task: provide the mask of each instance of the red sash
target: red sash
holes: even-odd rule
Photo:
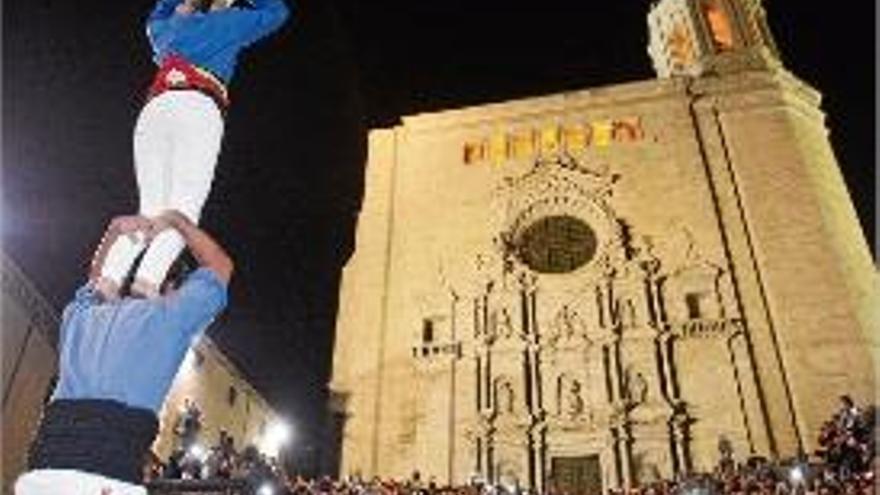
[[[224,84],[208,71],[200,68],[177,55],[168,55],[162,62],[148,92],[148,99],[170,90],[194,90],[202,92],[213,98],[221,110],[225,110],[229,104],[228,94]]]

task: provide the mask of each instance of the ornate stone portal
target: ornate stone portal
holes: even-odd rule
[[[541,490],[561,489],[573,494],[641,484],[716,465],[721,437],[734,456],[785,456],[815,449],[816,432],[841,392],[869,401],[873,398],[877,318],[877,276],[828,142],[817,93],[783,70],[774,55],[758,0],[660,1],[651,13],[652,55],[662,79],[407,118],[399,128],[371,132],[366,194],[358,228],[357,250],[344,271],[331,390],[347,399],[339,404],[342,473],[408,478],[414,471],[439,482],[463,483],[474,477]],[[667,35],[689,36],[687,59],[682,61],[682,43]]]
[[[734,310],[723,307],[731,292],[722,271],[694,255],[685,266],[670,272],[652,253],[649,239],[636,240],[623,219],[619,218],[608,202],[617,178],[604,167],[594,171],[566,154],[537,161],[531,170],[514,179],[508,178],[495,195],[497,211],[506,213],[499,218],[494,253],[475,255],[482,268],[481,281],[453,280],[453,287],[477,287],[478,291],[449,293],[450,313],[441,319],[455,326],[423,333],[421,342],[413,348],[420,389],[427,389],[438,374],[461,373],[476,376],[469,396],[461,397],[462,437],[467,439],[459,454],[470,459],[472,472],[491,480],[524,486],[542,486],[545,480],[556,480],[552,467],[569,459],[598,460],[601,478],[614,487],[668,477],[690,465],[688,446],[691,417],[676,385],[678,355],[686,356],[682,343],[726,351],[741,329]],[[732,376],[751,375],[752,370],[738,370],[736,361],[716,364],[730,367]],[[447,416],[427,402],[421,414]],[[742,397],[730,396],[729,405],[735,409]],[[732,390],[744,388],[735,382],[721,384]],[[427,416],[425,424],[439,423]]]

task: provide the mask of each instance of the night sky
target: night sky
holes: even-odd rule
[[[494,1],[398,2],[379,0],[299,0],[293,19],[280,31],[245,53],[231,87],[232,105],[217,174],[201,223],[226,245],[238,264],[229,308],[209,332],[296,427],[299,450],[320,448],[319,432],[330,368],[340,268],[351,250],[362,193],[367,128],[392,126],[403,115],[654,78],[647,51],[647,0],[567,0],[519,3]],[[133,211],[137,203],[131,160],[131,132],[153,69],[142,21],[153,5],[151,0],[80,2],[49,0],[10,0],[3,4],[2,111],[3,206],[2,237],[5,250],[23,269],[59,310],[82,281],[95,242],[112,216]],[[822,92],[834,146],[870,243],[874,245],[875,28],[874,1],[838,9],[824,2],[766,0],[769,22],[787,68]]]

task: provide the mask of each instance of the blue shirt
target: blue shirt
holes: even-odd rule
[[[201,268],[192,273],[176,292],[155,299],[127,298],[106,302],[102,300],[90,283],[79,289],[64,311],[59,336],[59,379],[52,399],[103,399],[116,400],[132,407],[150,409],[158,413],[173,380],[191,344],[228,302],[226,286],[212,270]]]
[[[179,55],[191,63],[209,71],[228,84],[235,70],[238,55],[244,48],[279,28],[287,19],[289,12],[284,0],[251,0],[252,9],[232,7],[204,13],[196,12],[186,15],[175,14],[175,10],[182,0],[159,0],[147,20],[147,32],[154,51],[154,59],[158,65],[169,54]]]

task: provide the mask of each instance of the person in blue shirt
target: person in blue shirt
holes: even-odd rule
[[[166,209],[177,209],[195,223],[199,221],[202,209],[210,191],[224,130],[223,116],[229,104],[227,88],[235,72],[238,59],[244,49],[278,29],[290,15],[286,0],[250,0],[250,6],[230,6],[227,0],[159,0],[146,20],[147,32],[158,69],[148,94],[148,100],[139,115],[134,132],[134,161],[139,194],[139,210],[142,215],[153,216]],[[107,297],[115,297],[142,250],[147,249],[134,275],[133,292],[154,297],[171,264],[183,248],[183,239],[173,230],[158,235],[148,246],[143,237],[122,237],[112,245],[96,287]]]
[[[151,219],[141,216],[119,217],[111,223],[95,254],[89,280],[75,295],[63,312],[59,335],[58,381],[43,416],[29,454],[29,471],[16,480],[15,495],[70,494],[147,495],[142,485],[142,464],[158,430],[158,414],[178,369],[191,345],[227,304],[227,289],[233,270],[233,262],[222,247],[181,212],[169,211]],[[141,235],[149,240],[171,229],[179,233],[200,266],[176,285],[170,276],[160,296],[151,298],[127,296],[108,300],[95,288],[99,269],[109,245],[119,237]]]

